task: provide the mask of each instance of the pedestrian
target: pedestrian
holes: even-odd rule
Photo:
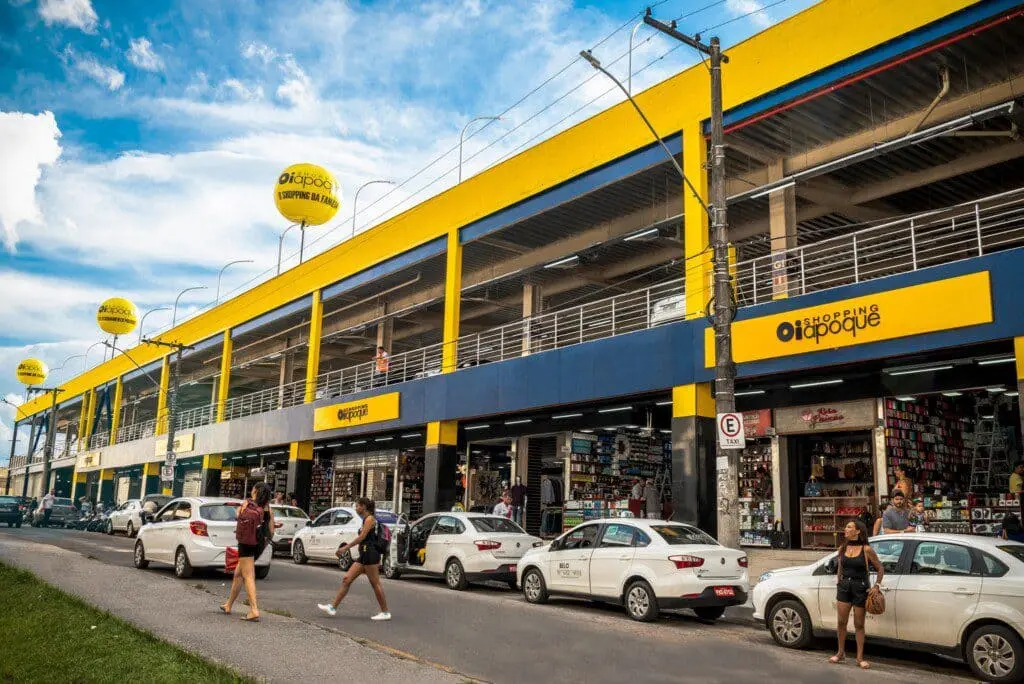
[[[882,528],[884,534],[896,534],[916,531],[916,527],[910,523],[910,510],[906,504],[906,498],[901,490],[897,489],[893,493],[891,500],[891,505],[884,513],[882,519]]]
[[[643,514],[643,504],[642,500],[643,494],[643,487],[639,479],[634,479],[629,500],[629,509],[634,518],[641,518]]]
[[[48,527],[55,499],[54,490],[51,489],[48,493],[44,495],[40,504],[43,514],[43,526]]]
[[[354,540],[339,547],[335,555],[340,558],[353,548],[358,547],[358,556],[346,573],[341,586],[333,602],[325,604],[318,604],[318,608],[332,617],[336,615],[336,610],[347,594],[353,582],[362,574],[366,574],[375,594],[380,609],[379,613],[370,618],[375,621],[386,621],[391,619],[380,577],[380,566],[382,558],[380,533],[377,528],[377,522],[375,516],[375,504],[371,499],[363,497],[357,500],[355,508],[362,521],[360,532]]]
[[[660,496],[655,486],[653,479],[647,479],[643,491],[642,497],[644,501],[646,518],[651,519],[660,519],[662,511]]]
[[[1024,494],[1024,461],[1017,461],[1009,477],[1009,492],[1019,495]]]
[[[865,626],[865,606],[870,585],[870,571],[869,564],[877,570],[876,584],[881,584],[884,576],[884,568],[875,552],[868,543],[868,532],[866,527],[859,519],[847,523],[844,529],[844,538],[838,552],[837,591],[837,625],[838,647],[836,655],[829,658],[831,664],[841,664],[846,658],[846,639],[850,613],[853,612],[857,653],[856,658],[860,668],[867,669],[871,666],[864,658]]]
[[[494,507],[492,513],[493,515],[505,518],[511,518],[512,508],[510,504],[511,500],[510,496],[507,495],[502,497]]]
[[[274,493],[273,504],[276,505],[283,505],[285,501],[285,493],[282,491],[278,491]]]
[[[257,483],[252,489],[249,497],[240,507],[237,514],[236,537],[243,533],[238,524],[244,525],[250,521],[256,525],[256,544],[238,542],[238,558],[228,599],[220,608],[226,614],[231,614],[233,605],[244,585],[249,603],[249,610],[244,620],[257,623],[260,619],[260,612],[258,607],[255,580],[255,560],[261,556],[274,528],[273,514],[269,505],[271,498],[271,488],[265,483]]]
[[[1015,515],[1011,513],[1005,516],[1002,523],[1002,528],[1000,536],[1005,540],[1024,543],[1024,529],[1019,518]]]
[[[286,497],[286,499],[289,503],[293,507],[299,508],[299,506],[297,498],[293,492],[289,492]]]
[[[374,359],[374,371],[373,386],[381,386],[386,384],[386,376],[389,371],[390,361],[390,356],[383,346],[378,346]]]
[[[914,492],[912,473],[910,469],[900,465],[896,465],[895,470],[896,480],[894,490],[900,490],[908,498],[913,496]]]

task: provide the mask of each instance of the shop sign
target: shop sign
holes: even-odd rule
[[[174,439],[173,448],[174,455],[179,455],[193,451],[195,447],[195,437],[194,433],[186,433],[184,434],[176,434]],[[157,438],[155,444],[155,455],[159,457],[165,456],[167,452],[167,436],[161,438]]]
[[[988,323],[994,321],[989,272],[983,271],[966,275],[751,319],[736,321],[732,324],[733,357],[735,362],[743,363],[829,350]],[[713,329],[705,330],[705,364],[709,369],[715,366]]]
[[[779,435],[831,431],[862,430],[874,428],[876,420],[876,402],[872,399],[844,402],[775,409],[775,429]]]
[[[100,467],[102,459],[102,452],[98,451],[85,454],[77,460],[76,468],[79,469],[95,468]]]
[[[400,393],[396,392],[344,403],[318,408],[314,411],[314,431],[320,431],[351,427],[378,422],[398,419],[400,415]]]
[[[742,412],[744,431],[746,438],[758,438],[768,436],[772,426],[772,418],[770,409],[763,409],[759,410]]]

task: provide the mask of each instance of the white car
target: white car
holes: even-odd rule
[[[527,602],[544,603],[553,594],[586,598],[623,605],[631,618],[640,621],[654,621],[661,610],[691,608],[700,618],[711,620],[721,617],[728,606],[745,604],[749,588],[746,553],[720,545],[716,540],[696,527],[674,522],[621,518],[592,521],[579,525],[547,545],[530,551],[519,561],[519,582]]]
[[[287,505],[280,505],[274,504],[271,508],[274,518],[275,528],[273,532],[272,541],[273,552],[290,554],[292,549],[292,542],[299,532],[306,527],[310,520],[307,514],[298,507]]]
[[[347,553],[340,560],[335,554],[340,546],[356,538],[361,530],[362,520],[357,514],[354,508],[344,507],[335,507],[326,511],[312,521],[307,521],[304,527],[296,533],[291,544],[291,554],[295,564],[303,564],[310,560],[337,563],[342,570],[348,570],[354,559],[352,552]],[[376,512],[376,519],[389,528],[393,536],[406,527],[393,512],[380,510]],[[354,558],[359,558],[357,549]]]
[[[943,534],[911,533],[873,537],[870,542],[886,569],[882,585],[887,607],[882,615],[867,615],[866,632],[868,639],[963,658],[981,680],[1000,683],[1024,681],[1024,544],[987,537]],[[814,636],[835,632],[837,620],[836,595],[836,552],[812,564],[765,572],[753,591],[754,618],[763,621],[777,643],[788,648],[806,648]]]
[[[134,537],[136,533],[142,526],[141,515],[147,503],[151,503],[152,513],[170,501],[173,497],[162,495],[148,495],[140,499],[129,499],[111,511],[108,515],[105,532],[110,535],[123,531],[128,537]]]
[[[464,590],[473,581],[502,581],[515,590],[517,565],[526,552],[543,543],[539,538],[528,534],[516,523],[506,518],[483,513],[445,512],[426,515],[392,537],[391,551],[384,560],[383,573],[388,579],[397,579],[404,573],[443,577],[448,587],[454,590]]]
[[[178,578],[189,578],[196,568],[224,568],[226,547],[237,547],[235,528],[237,512],[243,502],[238,499],[215,497],[185,497],[172,500],[156,513],[149,522],[149,515],[139,531],[134,549],[133,560],[136,568],[145,569],[152,562],[172,565]],[[265,549],[255,563],[257,579],[264,579],[269,572],[272,553],[271,545],[267,544]]]

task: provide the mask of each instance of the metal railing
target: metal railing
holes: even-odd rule
[[[176,430],[186,430],[210,424],[215,422],[216,414],[216,404],[208,404],[180,411],[177,413],[176,426]]]
[[[101,448],[108,446],[110,442],[109,437],[110,437],[109,432],[105,432],[97,433],[90,436],[88,448],[89,450]]]
[[[1024,245],[1024,189],[1019,189],[970,203],[890,221],[841,236],[784,250],[736,264],[736,291],[739,307],[770,301],[782,295],[796,296],[970,258]]]
[[[154,436],[156,432],[156,419],[150,419],[141,422],[120,426],[118,430],[117,439],[117,444],[134,441]]]
[[[430,376],[440,373],[442,361],[443,344],[438,343],[420,349],[391,355],[386,371],[378,371],[376,362],[372,361],[341,369],[320,374],[317,378],[317,398],[334,397],[355,393],[364,390]]]
[[[306,381],[302,380],[230,398],[225,403],[225,411],[224,420],[230,420],[298,405],[304,403]],[[207,409],[212,407],[215,412],[215,404],[211,404]]]

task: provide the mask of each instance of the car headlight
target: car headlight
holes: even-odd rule
[[[763,582],[769,579],[773,576],[773,572],[769,571],[761,574],[759,578],[759,582]]]

